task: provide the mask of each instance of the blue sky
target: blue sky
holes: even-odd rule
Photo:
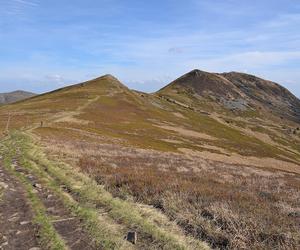
[[[154,0],[150,1],[130,0],[0,0],[0,92],[22,89],[38,92],[42,92],[96,77],[108,73],[113,74],[130,87],[144,91],[155,91],[179,76],[195,68],[214,72],[241,71],[257,75],[281,83],[300,98],[300,0],[184,0]]]

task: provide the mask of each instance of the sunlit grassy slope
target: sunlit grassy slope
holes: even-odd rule
[[[71,136],[86,136],[91,134],[117,140],[123,144],[166,151],[176,151],[183,149],[227,155],[234,153],[245,156],[266,157],[278,159],[296,164],[299,160],[299,138],[296,133],[290,135],[286,132],[289,128],[283,124],[272,124],[267,120],[262,120],[261,116],[256,117],[254,114],[235,117],[224,110],[219,113],[213,108],[209,114],[202,111],[209,112],[213,102],[199,103],[199,101],[188,97],[188,94],[183,92],[177,102],[171,101],[160,94],[153,95],[131,91],[112,76],[107,75],[102,77],[80,84],[61,89],[20,102],[10,105],[0,107],[1,130],[5,131],[9,114],[10,118],[9,129],[22,128],[33,126],[37,134],[50,136],[55,134],[66,137]],[[191,102],[197,109],[191,108]],[[39,126],[43,121],[43,127]],[[290,130],[294,128],[289,125]],[[259,136],[264,133],[263,137]]]

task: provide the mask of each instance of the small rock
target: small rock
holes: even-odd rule
[[[33,247],[33,248],[28,249],[30,250],[41,250],[41,248],[37,247]]]
[[[21,224],[19,225],[26,225],[32,223],[29,221],[23,221],[19,223]]]
[[[22,232],[18,230],[16,233],[16,235],[20,235]]]
[[[49,194],[47,197],[47,199],[50,199],[54,196],[50,194]]]
[[[9,188],[8,187],[8,185],[6,183],[2,182],[0,182],[0,187],[4,188],[5,189]]]
[[[56,211],[55,207],[49,207],[51,208],[47,208],[47,212],[51,213],[55,213]]]
[[[137,233],[135,232],[128,232],[126,239],[128,241],[132,243],[132,244],[136,244],[137,242]]]
[[[17,215],[16,217],[12,217],[9,219],[7,220],[10,222],[15,222],[19,220],[19,218]]]
[[[1,247],[6,246],[8,246],[8,242],[5,242],[1,244]]]
[[[34,182],[33,187],[40,189],[42,188],[41,184],[35,183]]]
[[[31,175],[27,175],[27,176],[29,180],[34,180],[34,177]]]

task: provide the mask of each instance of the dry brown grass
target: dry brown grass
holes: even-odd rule
[[[217,161],[222,162],[229,164],[240,165],[245,165],[254,166],[259,168],[263,168],[279,170],[300,174],[299,164],[294,161],[290,162],[291,160],[283,156],[281,158],[288,160],[286,161],[268,157],[263,158],[254,156],[244,156],[234,153],[230,153],[225,151],[221,149],[215,148],[218,153],[214,152],[211,152],[207,150],[201,151],[197,151],[186,148],[179,148],[179,152],[180,151],[186,154],[200,157],[205,159]],[[203,146],[204,149],[214,148]]]
[[[51,140],[47,143],[52,154],[55,153],[57,157],[71,160],[79,166],[82,171],[92,176],[108,190],[116,196],[126,199],[130,199],[150,205],[160,209],[170,218],[183,228],[187,234],[206,241],[214,247],[222,249],[243,249],[251,247],[253,249],[296,249],[300,240],[299,231],[300,206],[299,201],[300,184],[298,175],[281,172],[274,172],[253,168],[214,162],[191,156],[187,157],[176,153],[166,153],[150,150],[135,149],[107,143],[94,143]]]

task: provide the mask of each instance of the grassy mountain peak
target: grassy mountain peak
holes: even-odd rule
[[[258,113],[263,112],[267,112],[273,114],[278,117],[284,118],[298,122],[300,121],[300,100],[286,89],[278,84],[252,75],[237,72],[223,73],[211,73],[199,70],[193,70],[177,79],[159,91],[158,94],[168,96],[182,102],[187,102],[200,105],[205,106],[216,106],[234,111],[246,111],[244,112],[254,111]],[[199,107],[203,109],[205,107]]]

